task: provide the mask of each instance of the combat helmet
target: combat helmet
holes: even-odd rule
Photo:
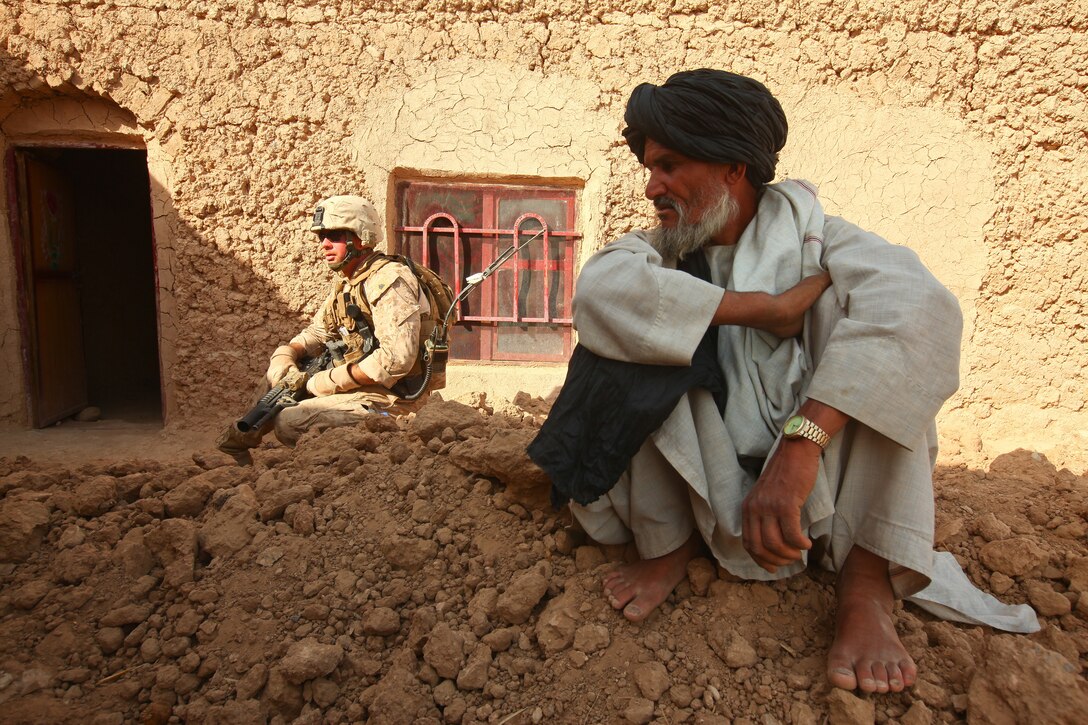
[[[372,203],[361,196],[347,195],[338,195],[321,200],[316,207],[311,221],[310,230],[316,233],[326,230],[347,230],[353,232],[360,241],[362,248],[372,248],[382,241],[383,235],[377,212]],[[353,259],[361,255],[361,250],[350,244],[345,259],[333,268],[337,271]]]

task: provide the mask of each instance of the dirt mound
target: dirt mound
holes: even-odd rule
[[[523,455],[547,408],[543,401],[524,399],[519,413],[437,401],[406,422],[377,416],[365,426],[309,434],[295,450],[271,446],[257,450],[255,466],[240,469],[218,454],[196,453],[188,465],[133,459],[68,467],[22,458],[0,460],[0,705],[11,722],[371,723],[840,722],[1075,722],[1088,710],[1088,688],[1081,670],[1088,662],[1088,480],[1022,450],[1000,457],[984,472],[946,461],[937,473],[938,546],[954,553],[975,581],[1009,602],[1030,601],[1042,615],[1043,631],[1027,638],[935,620],[910,606],[897,612],[898,627],[922,674],[917,687],[900,695],[858,697],[826,686],[823,661],[830,641],[834,601],[832,577],[817,571],[775,584],[730,582],[707,560],[691,562],[688,580],[648,622],[634,626],[615,614],[600,595],[599,575],[628,552],[589,545],[564,514],[549,510],[544,480]]]

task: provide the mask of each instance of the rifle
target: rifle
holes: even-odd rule
[[[278,384],[274,386],[255,404],[253,408],[234,424],[240,432],[247,433],[252,430],[258,430],[285,408],[297,405],[299,401],[309,396],[306,386],[307,381],[319,372],[331,367],[333,358],[332,346],[337,343],[327,343],[327,350],[306,362],[303,369],[290,371]]]

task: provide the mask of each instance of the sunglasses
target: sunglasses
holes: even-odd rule
[[[328,240],[336,243],[347,242],[352,239],[351,232],[347,230],[339,229],[335,229],[331,230],[320,230],[317,234],[320,241],[324,241]]]

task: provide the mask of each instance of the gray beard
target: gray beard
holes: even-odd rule
[[[727,189],[722,188],[718,200],[704,213],[699,221],[694,223],[688,222],[684,208],[670,199],[665,199],[677,213],[678,220],[674,228],[656,227],[649,232],[649,243],[665,258],[675,258],[681,261],[688,255],[702,248],[710,238],[726,226],[739,212],[739,205]]]

